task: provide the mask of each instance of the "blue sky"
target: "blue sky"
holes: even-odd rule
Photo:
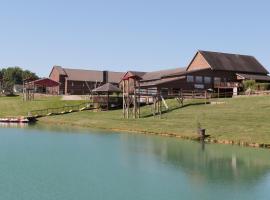
[[[177,67],[185,67],[198,49],[254,55],[263,65],[270,69],[270,28],[269,24],[270,14],[270,2],[266,0],[228,0],[224,1],[212,0],[132,0],[109,0],[105,1],[99,0],[77,1],[61,0],[0,0],[0,67],[18,66],[35,71],[39,76],[48,76],[53,65],[61,65],[66,67],[120,71],[133,70],[147,71]]]

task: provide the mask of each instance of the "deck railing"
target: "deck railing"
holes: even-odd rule
[[[220,87],[227,88],[240,87],[243,85],[241,83],[237,82],[222,82],[218,83],[214,83],[214,88],[218,88]]]

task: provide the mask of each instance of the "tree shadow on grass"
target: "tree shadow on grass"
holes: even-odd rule
[[[178,106],[170,108],[167,110],[162,110],[161,114],[164,114],[169,113],[176,110],[187,107],[192,106],[197,106],[201,105],[210,104],[210,102],[192,102],[194,103],[189,103],[185,104],[182,106]],[[148,113],[150,114],[141,115],[141,118],[148,118],[150,117],[157,116],[160,114],[156,113],[156,115],[153,115],[153,113]]]

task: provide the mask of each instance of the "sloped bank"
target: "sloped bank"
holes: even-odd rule
[[[151,131],[147,131],[135,129],[130,129],[102,127],[103,126],[95,125],[91,124],[91,126],[85,125],[81,126],[74,122],[73,123],[60,121],[55,123],[55,121],[48,120],[48,118],[43,118],[43,120],[38,122],[38,124],[45,125],[53,125],[70,127],[77,128],[95,129],[106,130],[123,133],[126,132],[130,133],[139,134],[153,135],[165,137],[172,137],[180,139],[190,140],[197,141],[201,141],[200,137],[194,132],[197,132],[191,129],[189,133],[182,134],[180,135],[176,133],[167,132],[165,131],[159,132]],[[249,142],[245,141],[234,140],[226,139],[217,139],[213,137],[209,136],[209,137],[204,139],[203,142],[208,143],[224,144],[229,145],[236,145],[244,147],[263,148],[270,149],[270,144],[266,143]]]

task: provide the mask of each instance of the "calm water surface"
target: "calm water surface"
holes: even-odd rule
[[[195,199],[216,200],[235,199],[252,200],[257,199],[270,200],[270,150],[254,149],[223,145],[207,145],[203,146],[199,143],[170,138],[132,134],[91,131],[65,130],[26,128],[21,129],[13,128],[0,128],[0,199],[7,200],[82,200],[90,199],[97,200],[101,199],[110,200],[169,200],[186,199],[191,200]]]

